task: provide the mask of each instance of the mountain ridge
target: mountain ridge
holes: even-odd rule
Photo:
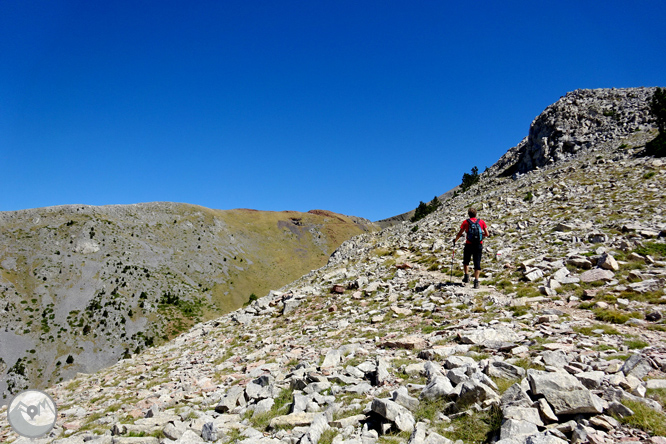
[[[63,414],[52,434],[41,442],[101,444],[195,442],[258,444],[352,444],[497,442],[502,444],[662,442],[666,434],[666,325],[664,321],[666,266],[665,162],[644,156],[645,142],[657,135],[647,119],[642,129],[596,141],[554,161],[524,173],[501,174],[521,158],[519,155],[481,175],[479,183],[444,200],[440,208],[416,223],[399,223],[374,233],[364,233],[342,243],[329,258],[327,264],[233,312],[196,325],[169,342],[128,357],[109,368],[48,388]],[[491,234],[485,245],[480,289],[461,286],[460,253],[450,244],[470,204],[489,225]],[[16,437],[2,423],[0,437],[9,440]]]
[[[231,210],[214,210],[194,205],[164,202],[102,206],[67,205],[0,213],[2,248],[0,255],[0,289],[3,295],[0,313],[3,324],[0,340],[4,346],[0,366],[0,391],[5,401],[10,391],[31,384],[37,387],[52,378],[69,378],[80,372],[90,372],[111,364],[120,357],[172,337],[196,321],[219,315],[241,306],[252,295],[286,283],[307,271],[323,264],[335,247],[350,235],[374,229],[374,225],[364,219],[318,210],[310,213]],[[46,345],[58,343],[56,349]]]

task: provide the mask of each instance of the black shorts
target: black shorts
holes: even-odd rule
[[[465,244],[463,255],[463,265],[469,265],[471,257],[473,258],[474,270],[481,270],[481,266],[480,266],[483,249],[483,244],[475,245],[469,244]]]

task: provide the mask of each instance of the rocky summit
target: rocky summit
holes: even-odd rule
[[[80,443],[131,443],[356,444],[403,443],[416,444],[494,442],[505,444],[666,442],[666,325],[663,320],[666,276],[665,163],[643,155],[644,145],[657,134],[647,117],[634,130],[611,137],[589,135],[590,144],[536,165],[528,149],[506,157],[482,174],[478,183],[464,192],[452,193],[438,210],[416,223],[402,223],[346,241],[330,256],[328,264],[230,314],[199,324],[168,343],[131,356],[95,374],[83,374],[47,389],[59,408],[58,422],[48,437],[33,442]],[[461,285],[461,243],[454,247],[452,241],[471,204],[488,224],[491,236],[485,240],[480,289]],[[622,90],[628,99],[615,102],[616,127],[633,117],[622,108],[644,90]],[[572,92],[593,104],[605,103],[609,90]],[[24,443],[1,419],[0,440]],[[581,123],[594,106],[578,107]],[[572,124],[568,132],[577,138],[573,120],[564,119]]]

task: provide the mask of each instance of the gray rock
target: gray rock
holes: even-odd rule
[[[526,440],[526,444],[568,444],[568,441],[557,437],[547,433],[542,433],[540,434],[528,436]]]
[[[647,381],[646,389],[666,389],[666,379],[651,379]]]
[[[503,421],[500,431],[500,439],[516,439],[524,436],[533,435],[538,433],[537,425],[531,422],[511,419]]]
[[[454,442],[447,438],[442,436],[435,432],[431,432],[424,441],[423,444],[454,444],[452,443]]]
[[[217,440],[218,439],[218,435],[214,425],[211,421],[210,423],[205,423],[202,429],[202,433],[201,436],[203,440],[209,442],[213,442]]]
[[[525,369],[502,361],[492,361],[488,366],[486,370],[488,376],[506,379],[518,379],[524,377],[526,373]]]
[[[444,362],[444,368],[448,369],[452,369],[461,367],[472,366],[476,366],[476,362],[473,358],[465,356],[448,356]]]
[[[396,426],[398,430],[403,431],[411,432],[414,430],[415,420],[412,414],[404,407],[396,403],[389,399],[374,398],[371,404],[371,410],[389,421],[393,422]]]
[[[306,444],[317,444],[323,433],[329,428],[327,419],[325,414],[318,414],[314,419],[308,430],[299,443]]]
[[[616,415],[622,418],[634,415],[634,412],[619,401],[611,401],[605,411],[611,414]]]
[[[544,398],[539,398],[536,403],[536,407],[537,407],[543,420],[548,423],[555,423],[559,421],[559,420],[548,403]]]
[[[603,382],[606,374],[602,371],[591,371],[589,372],[581,372],[574,375],[587,389],[594,390],[600,388]]]
[[[434,376],[422,391],[420,397],[425,399],[432,400],[443,398],[447,398],[454,393],[454,388],[449,379],[443,376]]]
[[[632,290],[639,293],[644,293],[652,291],[657,291],[661,288],[663,288],[664,282],[663,280],[653,279],[648,279],[650,280],[645,280],[641,282],[637,282],[629,284],[628,287]]]
[[[184,426],[180,428],[176,427],[173,423],[168,423],[162,431],[165,437],[172,440],[177,440],[182,436],[186,429]]]
[[[240,398],[242,398],[244,393],[244,389],[239,386],[235,386],[230,388],[226,395],[222,397],[218,404],[215,408],[215,411],[219,413],[225,413],[235,408],[239,403]]]
[[[565,392],[546,389],[542,393],[548,402],[552,407],[555,415],[569,415],[583,413],[603,413],[603,404],[602,400],[587,389],[581,390],[574,390],[569,392]]]
[[[532,391],[536,395],[540,395],[544,394],[545,390],[560,391],[583,390],[587,390],[578,379],[571,375],[562,371],[554,372],[549,372],[530,369],[527,372],[527,378]]]
[[[533,269],[527,269],[524,275],[524,276],[528,281],[533,282],[539,279],[543,278],[544,275],[542,270],[537,268]]]
[[[464,405],[469,405],[475,403],[482,402],[489,399],[498,399],[499,395],[489,386],[479,381],[471,380],[463,383],[460,389],[459,397],[457,403]]]
[[[556,350],[552,351],[548,350],[541,353],[541,357],[546,365],[558,368],[564,368],[570,361],[570,359],[564,351],[560,350]]]
[[[648,375],[648,373],[654,369],[650,361],[646,358],[639,354],[634,354],[627,359],[624,364],[621,370],[625,375],[630,375],[634,376],[639,379],[641,379]]]
[[[527,393],[522,387],[520,383],[515,383],[506,390],[503,394],[501,398],[501,405],[504,407],[510,406],[523,407],[532,407],[533,402]]]
[[[580,281],[587,283],[596,282],[600,281],[609,282],[614,279],[614,273],[611,271],[597,268],[586,271],[580,275]]]
[[[259,400],[268,398],[272,395],[272,390],[268,387],[263,387],[253,381],[253,382],[248,383],[245,389],[245,396],[248,401],[253,400]]]
[[[532,393],[536,395],[543,395],[550,405],[556,415],[565,415],[581,413],[601,413],[603,410],[603,404],[602,400],[585,388],[579,380],[573,376],[563,372],[547,372],[532,370],[528,370],[527,377],[531,387]]]
[[[264,414],[270,412],[275,402],[273,398],[268,398],[260,401],[255,405],[252,417],[256,417]]]
[[[419,404],[419,400],[415,398],[410,396],[406,387],[401,386],[392,393],[392,400],[395,402],[411,411],[415,411]]]
[[[503,327],[487,328],[480,327],[475,330],[458,333],[459,339],[463,344],[483,345],[487,342],[495,342],[499,341],[504,342],[519,342],[524,336],[508,328]]]
[[[619,270],[619,265],[613,256],[607,253],[602,255],[597,264],[598,267],[615,272]]]
[[[340,351],[336,349],[331,349],[326,355],[324,360],[321,366],[322,369],[325,369],[338,366],[341,363],[342,355]]]
[[[446,373],[446,377],[450,380],[452,384],[457,385],[471,378],[468,374],[468,367],[457,367],[459,368],[454,368],[450,370]]]
[[[291,299],[284,301],[284,303],[282,313],[283,315],[287,315],[293,312],[303,303],[303,299]]]
[[[592,264],[587,258],[578,256],[574,256],[567,259],[566,263],[569,265],[588,270],[592,268]],[[565,283],[566,282],[562,279],[558,279],[561,283]]]
[[[539,410],[535,408],[529,407],[521,407],[509,406],[509,407],[502,409],[504,419],[511,419],[521,421],[525,421],[530,422],[538,426],[544,426],[544,424],[540,417]]]
[[[181,437],[177,440],[177,444],[191,444],[200,443],[204,442],[200,435],[191,430],[186,430]],[[142,443],[144,442],[146,441],[142,441]]]

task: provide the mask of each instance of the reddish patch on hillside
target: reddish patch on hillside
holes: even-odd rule
[[[321,210],[315,209],[316,210],[312,210],[308,211],[308,213],[322,216],[327,217],[331,217],[339,220],[343,222],[345,222],[345,220],[343,219],[337,214],[330,211],[325,210]]]

